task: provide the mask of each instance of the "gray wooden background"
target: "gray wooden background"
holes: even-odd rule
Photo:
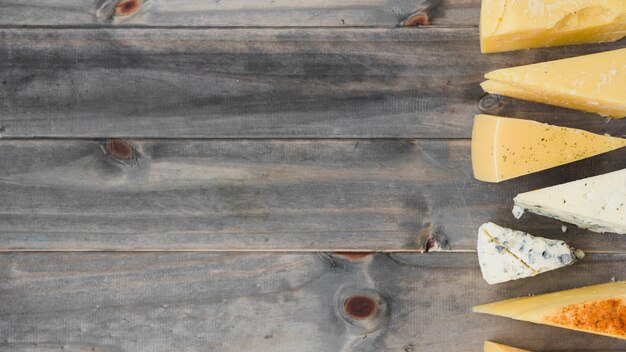
[[[0,324],[0,351],[479,351],[486,338],[537,351],[626,351],[626,342],[470,313],[473,304],[625,278],[626,242],[623,236],[591,233],[570,226],[564,234],[558,221],[526,214],[519,222],[511,216],[512,197],[519,192],[625,168],[622,150],[496,185],[477,182],[472,178],[469,143],[473,115],[480,112],[525,118],[626,137],[626,120],[608,120],[589,114],[484,94],[478,84],[488,70],[626,47],[626,42],[481,55],[478,43],[479,0],[0,0],[0,252]],[[569,268],[525,280],[490,287],[481,279],[475,252],[476,228],[488,220],[551,238],[560,238],[590,253],[581,263]],[[347,297],[362,297],[361,311],[351,312],[342,307]]]

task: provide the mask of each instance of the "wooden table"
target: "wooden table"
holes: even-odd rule
[[[1,351],[480,351],[485,338],[537,351],[626,351],[624,341],[470,313],[474,304],[626,278],[626,240],[618,235],[594,234],[570,226],[564,234],[558,221],[526,214],[519,222],[511,216],[512,197],[519,192],[625,168],[623,152],[615,152],[496,185],[477,182],[472,178],[469,145],[473,115],[480,112],[525,118],[620,136],[626,135],[626,121],[609,121],[594,115],[488,95],[477,85],[488,70],[626,47],[626,42],[481,55],[478,44],[479,0],[220,0],[49,0],[0,0],[0,251],[0,338]],[[475,253],[476,229],[487,220],[547,237],[561,239],[589,253],[580,264],[533,278],[490,286],[482,280]],[[400,23],[428,25],[403,28]]]

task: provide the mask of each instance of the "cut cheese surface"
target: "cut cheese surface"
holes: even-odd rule
[[[519,194],[514,199],[515,207],[513,212],[518,219],[525,210],[534,213],[558,219],[595,232],[608,232],[626,234],[626,168],[618,171],[541,189]]]
[[[626,339],[626,281],[615,282],[534,296],[517,298],[474,307],[474,312],[496,315],[529,322],[559,327],[617,338]]]
[[[498,182],[529,174],[590,157],[626,146],[626,139],[600,135],[577,129],[549,125],[528,120],[510,118],[487,115],[477,115],[474,120],[471,147],[473,170],[476,179],[488,182]]]
[[[494,343],[489,341],[485,341],[484,346],[484,352],[530,352],[530,351],[517,348],[510,347],[505,345]]]
[[[492,223],[485,223],[478,229],[477,250],[481,270],[483,277],[488,284],[495,284],[533,276],[570,265],[583,258],[585,253],[568,246],[564,241],[554,240],[533,236],[527,233],[502,227]]]
[[[483,53],[499,52],[531,48],[598,42],[614,41],[626,36],[626,2],[622,0],[483,0],[481,8],[480,29],[481,49]]]
[[[621,118],[626,116],[626,49],[621,49],[601,53],[535,64],[496,70],[484,75],[488,80],[481,84],[482,88],[489,93],[579,110],[595,113],[608,117]]]

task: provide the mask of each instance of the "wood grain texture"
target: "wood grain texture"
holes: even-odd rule
[[[332,1],[318,0],[221,0],[215,1],[193,0],[123,0],[116,12],[117,0],[3,0],[0,4],[0,25],[9,26],[148,26],[205,27],[228,26],[275,27],[309,27],[330,26],[334,27],[363,26],[380,26],[391,27],[398,26],[403,19],[416,12],[427,12],[431,24],[449,26],[477,26],[481,0],[336,0]],[[119,9],[126,3],[133,3],[128,10]]]
[[[288,250],[311,251],[330,250],[423,251],[432,236],[441,247],[449,250],[474,251],[477,230],[481,223],[491,221],[552,238],[561,238],[581,249],[594,252],[625,252],[626,246],[623,236],[590,233],[570,226],[566,234],[561,233],[561,222],[527,214],[519,222],[511,215],[512,199],[517,193],[615,170],[626,167],[622,150],[500,184],[481,183],[472,178],[469,140],[148,140],[103,142],[83,140],[1,140],[0,148],[0,250]]]
[[[130,29],[5,29],[0,29],[0,137],[210,137],[215,138],[248,137],[278,138],[289,137],[317,138],[346,137],[469,138],[471,133],[472,116],[480,111],[527,118],[616,135],[626,135],[626,120],[608,122],[599,116],[484,95],[479,85],[485,72],[498,68],[572,56],[623,47],[626,42],[488,55],[479,54],[477,29],[416,28],[410,29]]]
[[[285,351],[320,352],[351,351],[396,351],[400,352],[481,351],[483,340],[488,339],[541,352],[616,352],[626,350],[625,341],[472,313],[471,306],[521,295],[536,294],[625,279],[626,255],[590,255],[574,266],[522,280],[491,286],[482,280],[475,255],[471,253],[411,255],[374,255],[354,261],[319,254],[287,254],[135,253],[131,254],[76,253],[72,254],[0,254],[0,348],[4,351],[189,351]],[[358,295],[380,296],[386,314],[363,320],[344,319],[340,310],[345,298]]]

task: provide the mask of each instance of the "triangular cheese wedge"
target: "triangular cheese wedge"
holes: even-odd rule
[[[529,351],[511,347],[500,344],[494,343],[489,341],[485,341],[484,346],[484,352],[531,352]]]
[[[620,49],[601,53],[535,64],[497,70],[484,75],[489,80],[480,84],[486,92],[500,95],[595,113],[608,117],[621,118],[626,116],[626,49]]]
[[[572,264],[584,257],[584,253],[568,246],[564,241],[554,240],[533,236],[527,233],[502,227],[492,223],[485,223],[478,229],[477,250],[482,276],[488,284],[495,284],[527,277],[531,277],[542,273],[564,267]]]
[[[564,328],[623,339],[626,339],[626,281],[610,283],[528,297],[522,297],[474,307],[474,312],[496,315],[524,321]]]
[[[543,47],[598,42],[614,41],[626,36],[626,0],[578,0],[574,1],[552,0],[482,0],[480,23],[481,52],[486,53]]]
[[[595,232],[610,232],[622,234],[626,234],[626,168],[614,172],[520,194],[514,198],[515,206],[513,213],[518,219],[525,210],[538,214],[558,219]]]
[[[488,115],[477,115],[474,121],[471,146],[472,160],[474,175],[478,180],[490,182],[498,182],[562,165],[607,152],[626,146],[626,139],[595,134],[582,130],[539,123],[534,121],[501,117]]]

